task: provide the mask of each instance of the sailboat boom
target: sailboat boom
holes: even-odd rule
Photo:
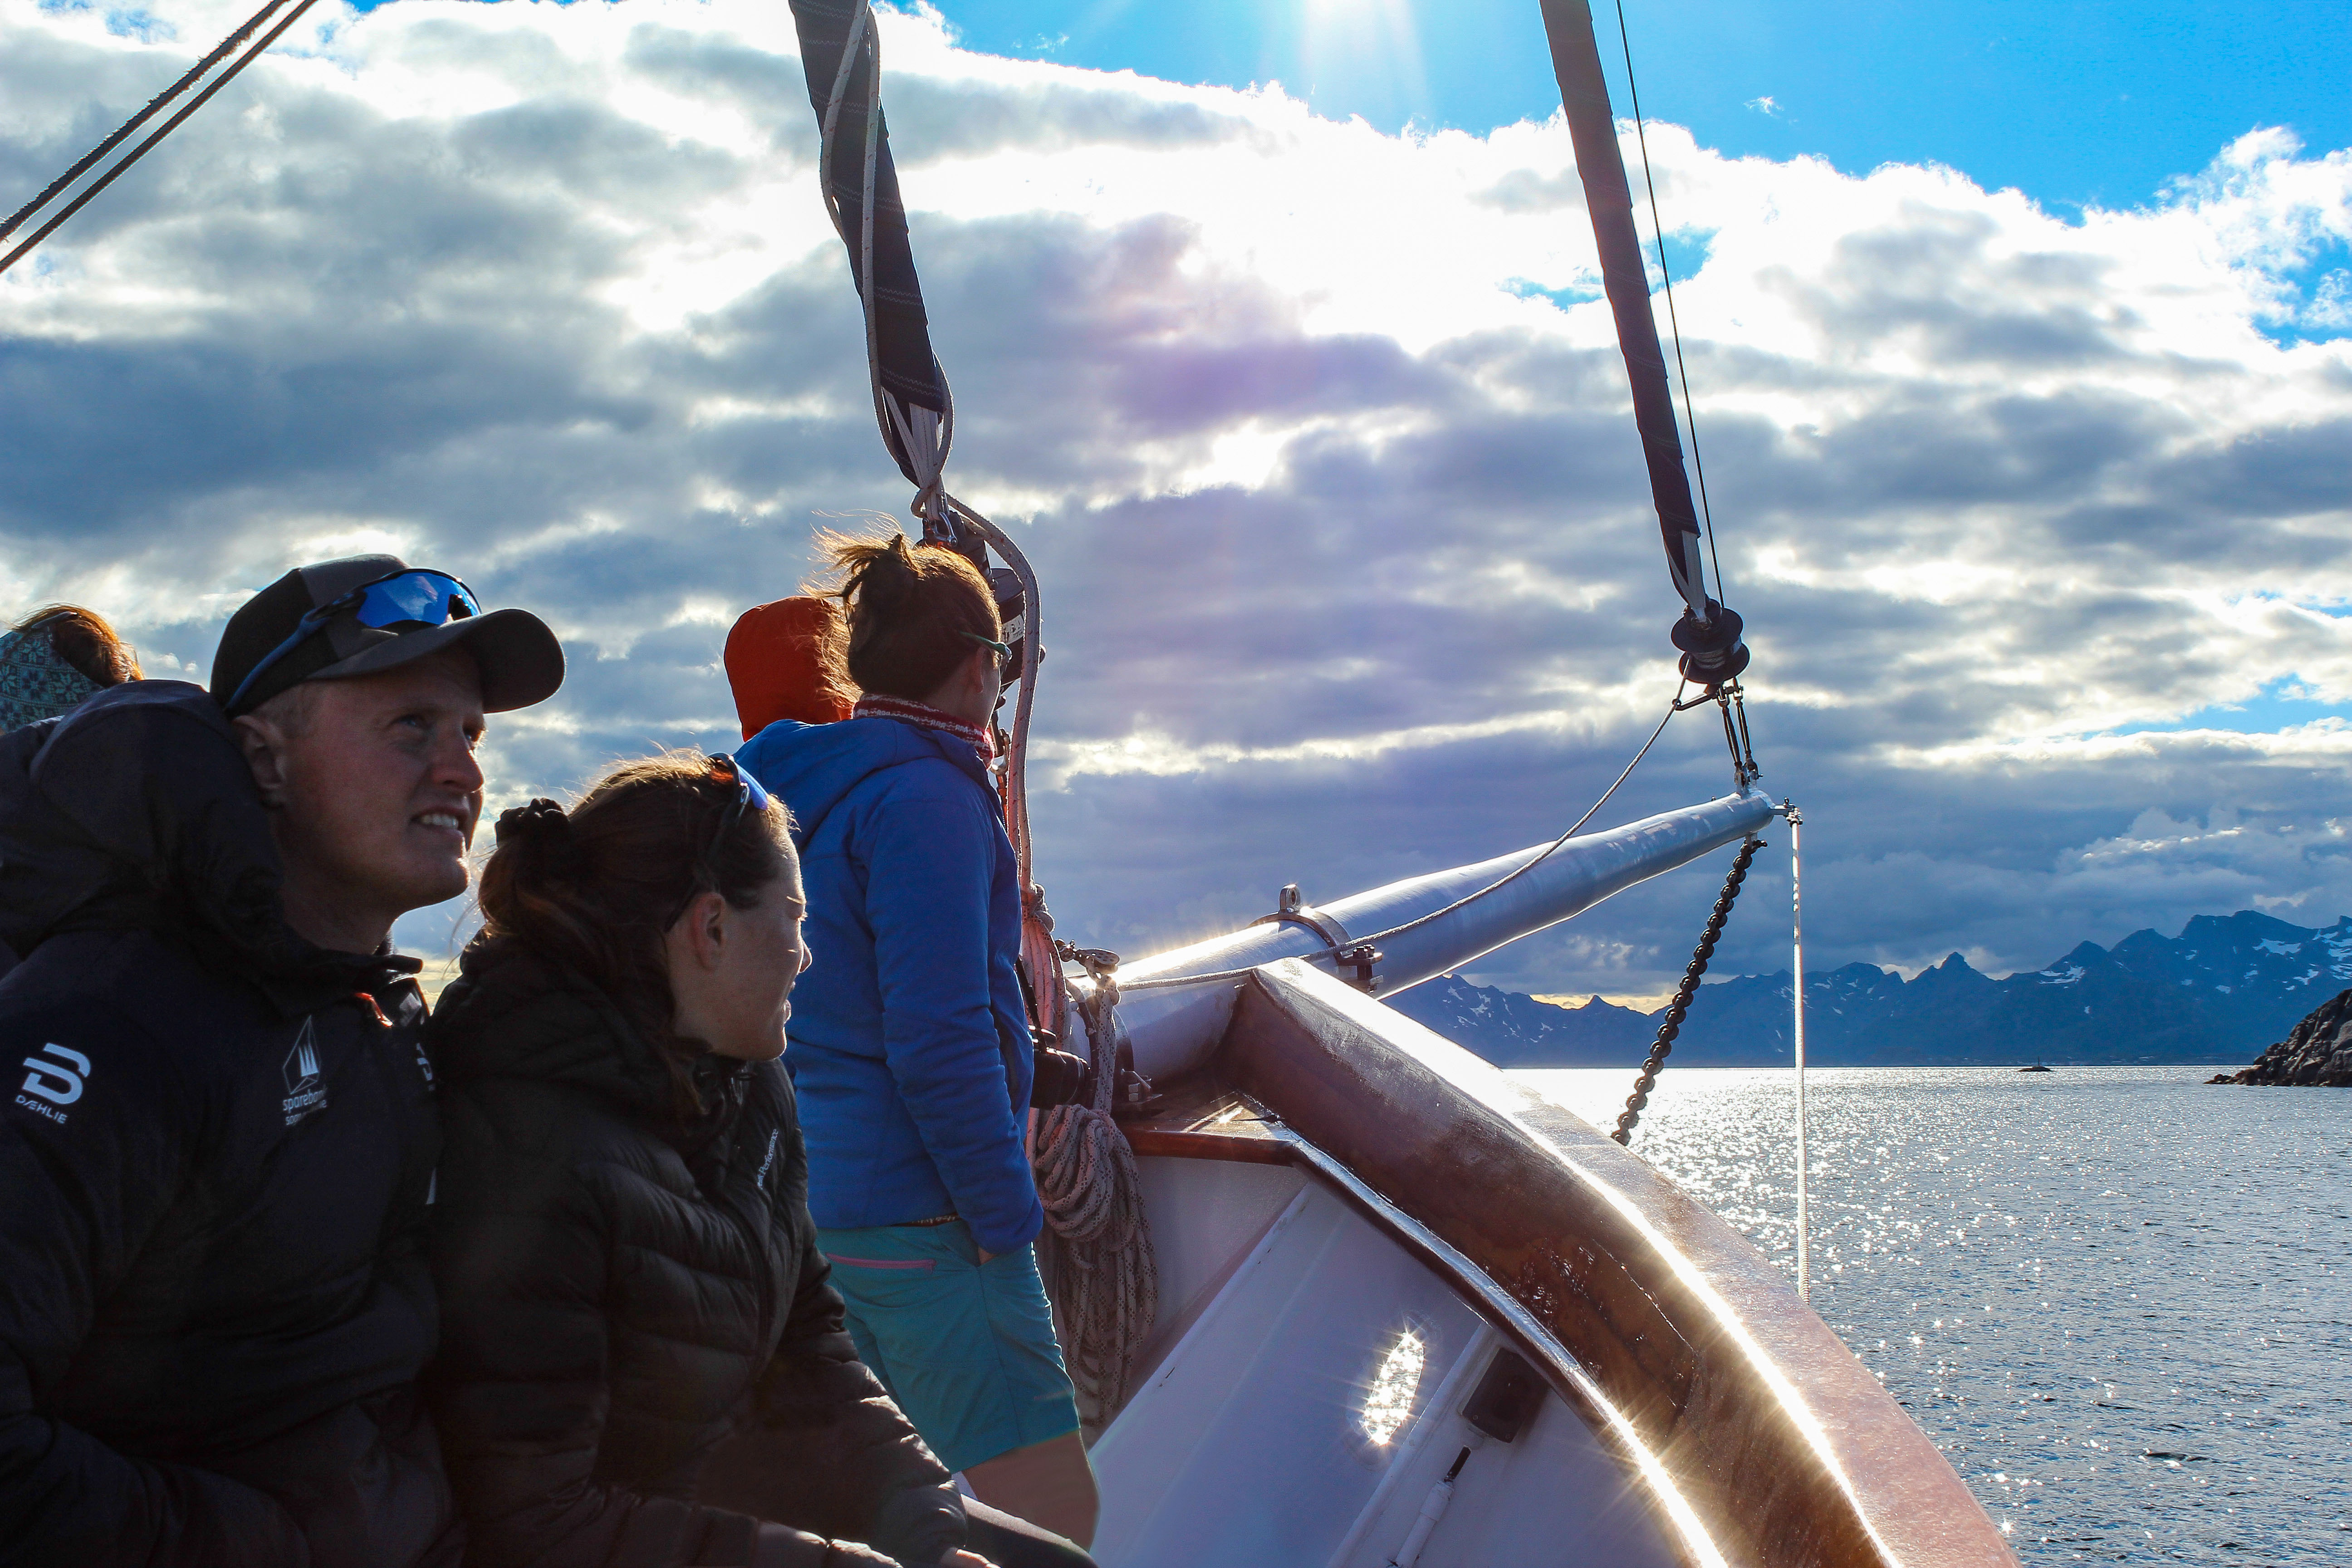
[[[1566,920],[1619,891],[1757,832],[1780,810],[1768,796],[1752,789],[1552,846],[1538,845],[1488,860],[1402,880],[1125,965],[1118,973],[1120,983],[1202,975],[1198,985],[1163,985],[1128,994],[1119,1008],[1141,1071],[1152,1077],[1170,1076],[1198,1067],[1221,1037],[1241,983],[1234,973],[1286,958],[1331,960],[1334,947],[1443,911],[1539,858],[1542,862],[1491,893],[1382,942],[1372,975],[1377,992],[1384,995],[1459,967],[1511,941]]]

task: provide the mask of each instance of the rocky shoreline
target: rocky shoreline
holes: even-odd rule
[[[2269,1047],[2253,1064],[2233,1074],[2221,1074],[2207,1081],[2217,1084],[2240,1084],[2352,1087],[2352,990],[2345,991],[2310,1014],[2298,1024],[2285,1040]]]

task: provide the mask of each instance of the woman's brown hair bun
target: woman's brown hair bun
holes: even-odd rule
[[[929,543],[912,546],[894,526],[886,535],[865,538],[837,533],[820,534],[818,546],[835,580],[824,592],[843,604],[847,634],[831,652],[835,676],[863,691],[920,701],[936,692],[974,652],[973,637],[999,641],[1002,628],[993,595],[978,569],[956,551]]]
[[[571,819],[559,803],[541,796],[501,813],[495,825],[495,840],[501,851],[509,849],[530,859],[542,874],[562,878],[579,870],[582,858],[572,834]]]
[[[784,808],[733,810],[740,786],[698,753],[676,752],[618,764],[605,773],[569,811],[554,801],[540,798],[500,814],[496,826],[497,847],[482,869],[478,900],[485,922],[477,944],[512,943],[603,992],[667,1068],[680,1117],[699,1113],[691,1066],[706,1050],[703,1043],[676,1035],[665,930],[691,899],[714,890],[737,908],[753,908],[796,863]]]

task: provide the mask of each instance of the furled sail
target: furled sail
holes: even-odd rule
[[[822,184],[827,207],[848,252],[854,279],[865,308],[877,413],[889,451],[910,483],[924,489],[936,483],[947,444],[950,403],[945,377],[935,357],[880,100],[879,46],[869,0],[791,0],[808,88],[822,133]]]
[[[1700,534],[1633,208],[1631,194],[1587,0],[1542,0],[1542,11],[1616,331],[1628,374],[1633,406],[1673,582],[1686,608],[1673,635],[1687,677],[1710,687],[1733,679],[1748,662],[1738,616],[1706,595]]]

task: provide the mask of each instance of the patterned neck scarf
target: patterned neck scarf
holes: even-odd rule
[[[101,689],[58,652],[48,633],[37,626],[29,632],[0,634],[0,731],[11,731],[34,722],[66,713]]]
[[[971,744],[982,763],[992,763],[996,755],[992,734],[988,727],[973,723],[919,702],[886,696],[869,695],[859,698],[854,708],[852,718],[884,717],[956,736]]]

